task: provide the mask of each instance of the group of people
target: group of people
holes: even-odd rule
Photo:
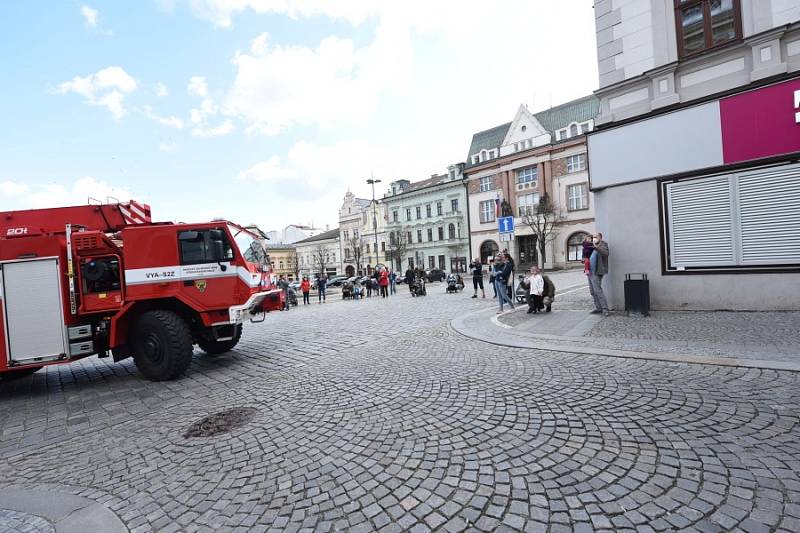
[[[492,260],[489,266],[489,281],[494,292],[494,297],[498,298],[499,304],[499,309],[498,314],[502,313],[504,309],[504,305],[507,304],[513,309],[515,308],[514,299],[514,286],[513,282],[514,262],[508,250],[504,250]],[[470,265],[470,270],[473,277],[473,283],[474,293],[472,298],[478,298],[478,288],[481,292],[482,298],[486,298],[483,280],[483,265],[480,260],[475,258]]]
[[[364,297],[371,297],[373,293],[378,294],[383,298],[387,298],[390,294],[396,294],[396,287],[397,277],[395,272],[385,267],[379,266],[374,273],[363,282],[358,278],[353,282],[351,290],[351,297],[354,299],[360,299]]]

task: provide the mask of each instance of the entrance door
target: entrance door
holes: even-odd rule
[[[531,235],[527,236],[521,236],[517,238],[517,248],[519,252],[518,261],[520,267],[527,270],[532,266],[538,264],[537,239],[535,235]],[[519,267],[517,270],[522,271]]]
[[[65,330],[59,279],[58,259],[51,258],[3,264],[0,271],[2,275],[2,295],[10,362],[23,363],[42,358],[56,358],[67,353],[65,341]]]

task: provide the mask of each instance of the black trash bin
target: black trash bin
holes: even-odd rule
[[[640,274],[630,273],[625,275],[624,287],[625,307],[626,314],[634,313],[644,316],[648,316],[650,311],[650,306],[649,283],[647,274],[642,273]]]

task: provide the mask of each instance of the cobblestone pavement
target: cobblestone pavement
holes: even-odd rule
[[[49,522],[43,518],[33,515],[16,511],[0,509],[0,533],[49,533],[56,531]]]
[[[411,299],[404,285],[394,298],[309,306],[271,315],[264,324],[250,325],[235,352],[211,358],[198,353],[186,377],[167,383],[144,382],[130,361],[115,364],[95,359],[45,370],[29,378],[0,384],[0,487],[49,488],[90,498],[114,511],[132,531],[580,531],[800,531],[800,373],[612,358],[507,348],[465,338],[448,326],[454,316],[495,305],[467,294],[445,295],[442,285],[431,285],[428,297]],[[192,422],[232,407],[255,407],[255,419],[230,433],[208,438],[183,438]]]

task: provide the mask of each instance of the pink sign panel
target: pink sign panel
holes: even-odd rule
[[[724,160],[726,164],[786,154],[800,151],[800,78],[726,98],[720,101],[720,109]]]

